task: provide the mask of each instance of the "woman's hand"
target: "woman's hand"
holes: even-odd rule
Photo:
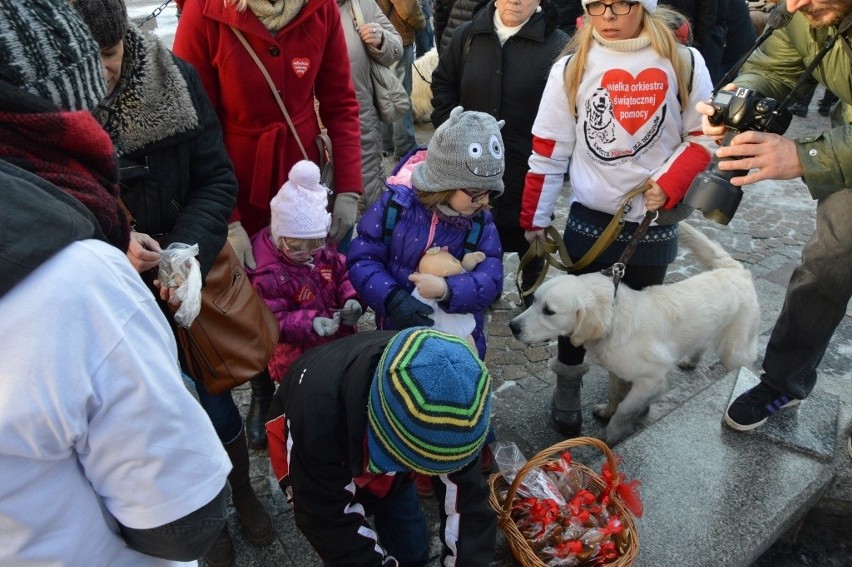
[[[153,282],[154,286],[159,287],[159,295],[160,299],[177,307],[182,303],[176,296],[177,288],[173,287],[168,287],[158,280],[155,279]]]
[[[159,262],[161,250],[159,243],[147,234],[135,232],[131,232],[130,237],[130,242],[126,256],[139,274],[157,266]]]
[[[363,43],[378,48],[383,44],[384,32],[380,25],[375,23],[365,23],[363,26],[359,27],[358,32]]]
[[[645,183],[651,187],[644,193],[646,211],[653,211],[657,210],[664,206],[668,199],[667,195],[657,183],[651,179],[650,179]]]

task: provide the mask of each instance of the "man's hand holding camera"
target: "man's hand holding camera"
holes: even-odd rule
[[[778,134],[753,130],[746,130],[733,137],[729,145],[722,146],[715,153],[720,158],[732,158],[718,162],[718,169],[723,171],[750,170],[748,174],[731,178],[730,183],[735,186],[742,186],[768,179],[790,179],[802,176],[802,167],[798,157],[795,141]],[[708,118],[716,113],[712,104],[701,102],[696,105],[696,110],[703,115],[702,128],[704,133],[719,142],[728,130],[726,124],[713,125]],[[734,84],[728,84],[724,90],[729,91],[737,89]]]

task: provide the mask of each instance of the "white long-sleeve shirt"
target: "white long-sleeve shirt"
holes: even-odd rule
[[[670,61],[662,57],[649,45],[629,52],[608,48],[595,41],[590,49],[584,75],[578,90],[576,119],[569,103],[564,82],[564,72],[569,56],[559,59],[551,70],[533,129],[533,152],[530,158],[521,214],[521,226],[527,230],[549,226],[554,207],[562,187],[565,173],[570,173],[572,189],[571,202],[577,201],[594,210],[615,214],[625,194],[650,178],[656,181],[670,198],[664,208],[670,208],[682,199],[695,175],[707,166],[714,142],[701,131],[701,116],[695,109],[696,103],[710,97],[712,85],[705,63],[696,50],[690,48],[693,62],[691,89],[682,108],[678,98],[677,80]],[[636,197],[625,220],[639,222],[644,214],[644,197]]]

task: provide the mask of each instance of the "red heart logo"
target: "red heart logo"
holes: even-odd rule
[[[668,78],[665,72],[658,68],[645,69],[635,78],[628,71],[621,69],[614,69],[606,72],[601,79],[602,86],[608,91],[611,102],[615,119],[632,135],[648,121],[665,100],[665,95],[668,88]]]
[[[303,77],[308,70],[310,66],[310,60],[304,56],[300,58],[294,58],[291,63],[293,69],[295,73],[299,78]]]

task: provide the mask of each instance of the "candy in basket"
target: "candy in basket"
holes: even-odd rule
[[[540,453],[528,463],[514,443],[494,443],[491,448],[500,472],[490,477],[491,493],[489,501],[498,513],[500,527],[506,535],[515,557],[526,567],[577,567],[607,565],[625,567],[633,563],[638,552],[638,541],[633,516],[641,517],[642,507],[637,488],[638,481],[625,482],[623,475],[615,471],[616,459],[603,442],[593,438],[577,438],[558,444]],[[584,444],[606,448],[607,459],[599,475],[582,464],[574,463],[569,449]]]

